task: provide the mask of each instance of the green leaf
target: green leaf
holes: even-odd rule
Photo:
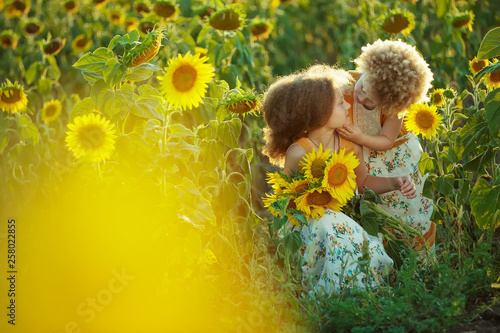
[[[0,132],[0,154],[2,154],[2,153],[7,146],[9,142],[10,137],[8,132]]]
[[[106,48],[102,47],[97,49],[92,53],[89,52],[83,55],[73,66],[78,69],[83,70],[91,71],[96,73],[100,73],[104,68],[108,60],[114,57],[114,53]]]
[[[446,174],[448,175],[443,175],[436,178],[434,185],[438,191],[444,195],[449,195],[453,193],[455,178],[455,176],[451,174]]]
[[[76,104],[71,112],[70,117],[70,123],[72,122],[75,117],[91,113],[95,111],[95,105],[91,98],[87,97],[80,101]]]
[[[93,85],[96,81],[100,80],[104,80],[103,76],[94,72],[85,70],[83,70],[81,71],[84,78],[89,84]]]
[[[491,30],[486,34],[481,43],[477,56],[478,60],[484,59],[488,59],[500,56],[500,26]],[[438,1],[440,0],[435,0]]]
[[[171,134],[174,136],[180,137],[185,136],[192,136],[195,134],[194,133],[183,125],[181,124],[173,124],[168,127],[168,128]]]
[[[127,68],[126,66],[120,63],[114,58],[108,60],[105,67],[104,68],[104,79],[106,84],[111,88],[122,80]]]
[[[463,168],[467,170],[472,171],[476,173],[480,173],[481,169],[488,165],[494,156],[494,152],[493,149],[487,149],[487,150],[477,156],[473,159],[467,163],[463,165]]]
[[[395,268],[397,269],[400,268],[403,263],[404,259],[408,249],[403,239],[396,239],[394,240],[390,239],[385,246],[386,253],[393,259]]]
[[[241,131],[241,120],[238,118],[233,118],[233,119],[223,122],[219,124],[217,134],[221,141],[229,147],[234,149],[238,145],[238,141]]]
[[[430,172],[433,172],[436,168],[435,159],[431,157],[426,153],[422,153],[418,166],[421,175],[424,175]]]
[[[436,16],[439,18],[443,17],[445,14],[449,12],[451,8],[452,0],[434,0],[434,2],[436,9]]]
[[[492,230],[500,225],[500,185],[491,186],[484,178],[479,178],[472,190],[471,197],[471,210],[476,220],[476,224],[482,229],[490,229]]]
[[[488,125],[490,133],[493,138],[500,138],[500,89],[495,89],[489,93],[486,97],[485,104],[485,119]]]
[[[38,73],[38,69],[40,65],[40,62],[33,62],[29,67],[27,71],[26,72],[25,76],[27,84],[30,85],[36,78]]]
[[[25,115],[21,115],[20,117],[21,133],[21,137],[24,139],[32,139],[35,145],[36,144],[38,143],[39,136],[39,132],[36,126],[32,123],[30,118],[29,117]]]
[[[288,253],[293,254],[297,253],[297,252],[300,248],[302,243],[300,235],[300,231],[296,230],[294,231],[286,234],[284,238],[283,237],[283,242]]]
[[[149,79],[153,74],[155,71],[159,71],[163,70],[159,67],[149,63],[144,63],[131,69],[129,69],[130,73],[126,74],[125,81],[134,81],[132,82],[143,81]]]
[[[56,81],[58,81],[60,77],[61,73],[56,60],[54,56],[47,56],[47,59],[50,65],[48,68],[48,76]]]

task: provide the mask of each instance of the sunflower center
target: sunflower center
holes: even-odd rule
[[[308,191],[308,184],[306,183],[298,185],[295,189],[295,192],[299,195],[306,191],[307,189]]]
[[[337,163],[339,164],[334,165],[328,172],[328,182],[331,187],[333,187],[341,185],[346,181],[348,173],[346,166],[343,164]]]
[[[465,26],[469,23],[470,19],[470,17],[465,17],[467,18],[460,18],[454,21],[452,24],[455,28],[460,28]]]
[[[228,10],[230,11],[225,11],[218,14],[210,21],[210,25],[216,29],[225,31],[229,31],[238,29],[240,25],[239,14],[232,10]]]
[[[85,38],[82,37],[82,38],[77,41],[76,44],[77,47],[82,48],[86,46],[87,42],[85,39]]]
[[[3,36],[1,40],[2,45],[7,46],[5,47],[10,47],[12,45],[13,41],[11,36]]]
[[[62,48],[62,44],[59,40],[55,39],[53,40],[51,40],[47,47],[45,49],[45,53],[48,54],[53,54],[61,50],[59,49]]]
[[[150,9],[144,4],[143,3],[139,3],[136,7],[136,10],[138,14],[142,14],[143,12],[146,13],[150,13]]]
[[[197,77],[197,71],[190,65],[185,64],[176,69],[173,74],[173,84],[176,89],[181,92],[186,92],[193,88],[195,84]]]
[[[167,4],[157,4],[154,9],[156,14],[161,17],[166,18],[168,18],[175,14],[175,7],[171,5]]]
[[[311,173],[314,178],[320,178],[323,174],[325,167],[325,161],[324,161],[320,159],[315,159],[311,164]]]
[[[79,143],[84,149],[91,150],[99,148],[103,145],[105,138],[105,134],[101,127],[92,124],[86,127],[81,129],[79,133]]]
[[[297,209],[296,203],[295,202],[293,198],[291,198],[287,207],[286,210],[293,209]]]
[[[434,99],[434,103],[436,104],[440,104],[442,102],[442,98],[440,93],[436,93],[436,95],[435,93],[433,97]]]
[[[117,22],[118,20],[119,22],[121,17],[120,14],[116,13],[112,13],[111,16],[112,21]]]
[[[268,26],[264,24],[260,25],[257,25],[252,27],[251,29],[251,33],[255,36],[260,36],[264,34],[268,31]]]
[[[474,62],[472,65],[473,69],[477,72],[484,68],[486,66],[486,62],[485,60],[481,60],[481,61]]]
[[[38,33],[40,29],[40,26],[34,23],[28,23],[25,27],[25,32],[31,35],[34,34]]]
[[[419,112],[418,112],[415,118],[415,120],[417,127],[423,130],[431,129],[433,124],[433,120],[434,118],[431,113],[430,113],[426,111],[421,111]]]
[[[22,12],[24,12],[26,8],[27,7],[25,3],[21,1],[14,1],[12,4],[14,8]]]
[[[499,83],[500,81],[500,70],[499,72],[495,72],[491,73],[490,77],[490,81],[495,83]]]
[[[45,112],[46,116],[47,117],[51,117],[56,113],[57,109],[58,108],[54,105],[49,105],[46,110]]]
[[[76,5],[74,1],[68,1],[64,6],[66,10],[71,10],[75,9]]]
[[[383,26],[383,30],[389,33],[391,33],[395,34],[400,32],[406,28],[408,27],[409,23],[408,19],[403,15],[401,14],[395,14],[395,15],[389,18],[388,19]]]
[[[143,33],[147,34],[153,30],[154,28],[154,24],[150,22],[144,22],[140,24],[139,28]]]
[[[323,206],[328,204],[332,198],[332,197],[328,192],[324,191],[322,192],[314,191],[308,195],[307,200],[310,205],[314,205]]]
[[[18,102],[22,99],[20,90],[11,88],[6,90],[2,91],[0,98],[4,103],[9,104],[14,104]]]

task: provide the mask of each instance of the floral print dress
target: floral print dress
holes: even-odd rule
[[[417,197],[413,199],[408,199],[403,196],[400,191],[393,191],[380,195],[382,201],[381,208],[388,213],[402,220],[412,227],[422,232],[423,236],[411,240],[417,250],[424,251],[423,242],[427,243],[431,251],[433,247],[436,228],[434,223],[429,220],[434,209],[430,199],[423,196],[423,188],[426,177],[421,175],[418,168],[418,163],[422,154],[422,149],[415,133],[406,133],[397,139],[392,149],[384,151],[376,151],[363,147],[365,164],[369,175],[384,177],[410,176],[415,184]],[[381,114],[379,109],[367,110],[361,103],[353,102],[353,123],[359,127],[367,135],[380,135],[382,128]]]
[[[331,295],[352,288],[373,288],[378,286],[391,269],[393,261],[386,253],[383,246],[382,237],[375,237],[367,234],[359,224],[343,213],[327,209],[325,214],[319,219],[310,218],[307,225],[300,226],[300,234],[302,242],[299,253],[303,260],[302,277],[304,287],[314,294],[326,294]],[[294,143],[304,148],[308,154],[313,148],[305,137]],[[346,153],[354,151],[354,147],[351,142],[341,139],[340,149],[346,149]]]
[[[375,288],[381,283],[383,278],[391,269],[393,261],[385,252],[381,238],[368,235],[361,226],[345,214],[328,209],[320,219],[308,219],[308,225],[302,226],[301,233],[302,246],[299,251],[304,261],[302,268],[303,277],[303,284],[311,293],[332,295],[354,287],[361,288]]]

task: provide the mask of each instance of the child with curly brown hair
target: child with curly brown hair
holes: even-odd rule
[[[380,206],[388,213],[401,219],[412,227],[422,232],[423,236],[410,240],[414,247],[423,254],[426,248],[433,249],[436,227],[430,220],[433,209],[431,201],[422,194],[425,178],[419,172],[418,163],[423,152],[416,135],[406,130],[403,124],[404,113],[412,104],[426,101],[433,75],[424,59],[414,47],[401,41],[379,40],[364,47],[361,54],[354,62],[358,65],[357,72],[350,73],[357,80],[354,90],[354,96],[345,96],[353,105],[351,112],[352,123],[336,130],[342,137],[363,146],[365,163],[369,174],[379,176],[398,176],[409,175],[414,180],[417,191],[417,198],[408,199],[396,191],[386,193],[380,196],[383,202]]]
[[[338,70],[327,66],[317,65],[305,71],[283,77],[270,86],[264,97],[262,108],[267,125],[264,131],[265,146],[262,152],[268,156],[273,164],[283,167],[286,174],[293,174],[298,170],[300,161],[309,153],[322,147],[336,152],[345,149],[345,155],[353,151],[361,163],[354,169],[359,192],[364,192],[363,185],[378,193],[398,191],[407,198],[415,197],[415,188],[409,176],[387,177],[376,177],[367,175],[361,147],[339,136],[335,130],[349,123],[349,104],[344,100],[343,91],[352,88],[349,75],[346,71]],[[386,254],[381,239],[367,234],[361,226],[343,213],[327,209],[325,214],[319,219],[310,218],[307,224],[300,227],[302,243],[300,253],[304,259],[303,274],[304,283],[309,284],[314,292],[331,294],[344,288],[370,286],[375,287],[393,264],[392,259]],[[362,247],[367,245],[370,258],[369,278],[356,263],[362,256]]]

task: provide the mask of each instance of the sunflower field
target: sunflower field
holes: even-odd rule
[[[348,332],[496,332],[500,327],[500,4],[494,0],[189,0],[0,0],[0,278],[1,332]],[[297,236],[279,237],[276,219],[267,211],[262,198],[272,191],[265,174],[278,171],[262,154],[264,120],[259,110],[264,91],[277,78],[318,62],[352,69],[362,47],[380,38],[404,41],[417,47],[435,75],[429,105],[443,121],[435,137],[419,136],[424,153],[418,167],[423,174],[429,174],[424,194],[434,201],[433,221],[437,223],[436,256],[424,261],[411,251],[377,290],[347,290],[332,297],[313,297],[302,292],[300,262],[295,254],[301,242]]]

